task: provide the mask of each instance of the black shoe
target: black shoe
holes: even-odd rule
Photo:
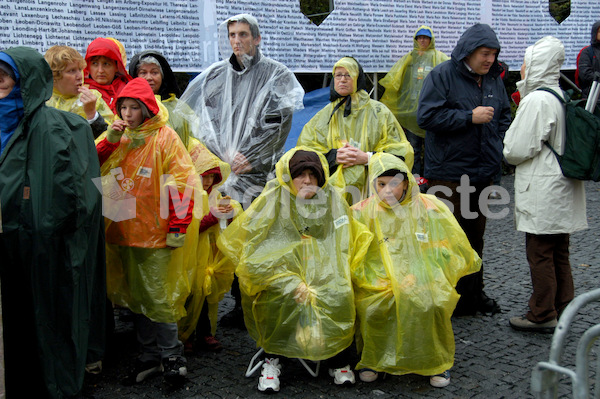
[[[491,315],[493,315],[497,313],[501,313],[501,309],[500,307],[495,300],[490,298],[483,292],[482,291],[481,297],[478,308],[477,310],[482,313],[485,314],[491,313]]]
[[[219,322],[220,326],[228,328],[237,328],[242,330],[246,329],[243,312],[241,306],[235,306],[230,312],[223,316]]]
[[[144,362],[136,359],[135,365],[126,378],[121,381],[123,385],[130,386],[143,381],[149,377],[155,374],[159,373],[163,371],[163,365],[159,362],[148,361]]]
[[[162,364],[164,368],[164,378],[167,383],[178,386],[184,384],[187,374],[186,359],[182,357],[174,356],[169,357],[163,360]]]

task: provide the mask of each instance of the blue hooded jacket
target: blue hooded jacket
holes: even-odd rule
[[[479,47],[487,47],[500,50],[500,44],[494,31],[486,24],[477,24],[464,31],[453,51],[450,60],[436,66],[426,78],[421,92],[417,114],[417,121],[420,127],[426,130],[425,145],[425,161],[424,176],[428,179],[437,179],[458,182],[463,174],[469,175],[471,183],[489,183],[498,172],[501,164],[504,135],[511,122],[510,104],[501,76],[502,68],[498,63],[497,57],[488,73],[482,77],[481,87],[477,82],[478,75],[472,74],[465,65],[464,59]],[[485,124],[472,124],[472,110],[478,106],[492,106],[495,110],[492,121]]]

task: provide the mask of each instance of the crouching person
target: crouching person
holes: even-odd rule
[[[279,377],[284,358],[295,358],[316,361],[327,360],[330,374],[336,384],[352,384],[355,380],[350,364],[349,346],[353,343],[355,320],[354,297],[350,272],[364,257],[372,236],[363,225],[355,221],[346,202],[327,182],[329,173],[326,159],[322,154],[300,147],[288,151],[276,165],[276,178],[268,182],[262,193],[244,213],[236,218],[220,237],[217,245],[237,266],[236,271],[240,284],[245,324],[250,335],[265,352],[266,356],[258,386],[259,391],[280,391]]]
[[[357,344],[361,357],[358,367],[360,380],[367,382],[375,381],[380,371],[398,375],[413,373],[428,376],[433,387],[446,387],[450,382],[450,370],[454,361],[455,345],[451,322],[451,317],[459,297],[455,289],[458,280],[463,276],[480,270],[481,262],[452,213],[442,202],[432,195],[421,194],[417,184],[407,165],[394,155],[377,152],[369,162],[370,184],[375,194],[354,206],[356,218],[367,226],[374,236],[365,259],[353,272],[359,330],[357,336]]]

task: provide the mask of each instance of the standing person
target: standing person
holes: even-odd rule
[[[0,202],[1,208],[0,231],[0,271],[6,392],[8,397],[30,396],[40,398],[76,397],[82,388],[86,363],[98,362],[103,356],[105,340],[104,332],[106,293],[105,277],[104,232],[101,196],[92,181],[101,174],[89,124],[80,117],[45,105],[52,94],[52,71],[40,53],[28,47],[16,47],[0,52]]]
[[[367,163],[373,152],[389,152],[401,158],[412,167],[413,161],[413,150],[396,118],[386,106],[379,102],[370,98],[366,90],[366,79],[361,65],[353,57],[343,57],[333,66],[330,90],[330,103],[317,113],[304,127],[298,140],[298,145],[310,148],[325,155],[328,161],[333,185],[345,190],[345,197],[350,205],[367,197],[368,183]]]
[[[236,269],[243,295],[244,318],[249,334],[264,351],[266,356],[258,386],[259,391],[280,391],[281,357],[305,359],[316,361],[327,360],[330,374],[337,385],[353,384],[355,379],[350,363],[349,348],[353,341],[355,326],[355,306],[350,272],[362,261],[372,237],[363,225],[355,221],[345,200],[328,182],[327,161],[323,155],[302,147],[297,147],[286,152],[276,166],[276,178],[270,181],[260,195],[246,211],[235,219],[218,240],[218,248],[237,265]]]
[[[459,297],[454,287],[461,277],[479,270],[481,262],[455,218],[444,203],[432,195],[421,194],[415,179],[404,162],[390,154],[380,153],[373,155],[369,163],[370,183],[376,193],[353,207],[358,220],[367,226],[374,236],[364,261],[353,271],[359,331],[359,350],[361,357],[358,367],[361,380],[372,383],[381,371],[398,375],[413,373],[428,376],[432,386],[442,388],[450,383],[450,369],[454,362],[455,344],[451,321],[452,313]]]
[[[492,181],[498,170],[502,157],[502,140],[510,122],[510,107],[504,85],[500,76],[502,69],[498,62],[500,44],[494,31],[486,24],[475,24],[463,33],[451,55],[451,60],[435,67],[426,78],[421,92],[417,114],[417,121],[420,127],[426,130],[424,175],[430,187],[436,186],[435,195],[452,203],[453,212],[477,253],[482,257],[483,252],[486,215],[478,209],[479,200],[482,195],[487,199]],[[473,315],[478,312],[495,314],[500,311],[499,305],[484,293],[483,266],[479,272],[463,277],[456,287],[461,296],[454,315]],[[464,175],[470,187],[464,187],[461,181]]]
[[[192,197],[198,181],[191,158],[175,131],[167,126],[168,111],[157,101],[147,81],[136,77],[120,92],[116,102],[117,119],[108,131],[107,137],[122,134],[119,144],[102,165],[103,187],[113,202],[106,198],[105,214],[113,215],[127,206],[126,199],[133,198],[133,215],[112,220],[107,217],[106,228],[107,256],[107,293],[113,303],[130,309],[135,315],[135,327],[141,350],[130,375],[123,381],[127,384],[139,383],[154,373],[164,371],[164,379],[171,384],[180,384],[184,381],[187,371],[182,342],[178,340],[177,322],[185,313],[184,304],[189,292],[188,272],[185,268],[189,249],[197,244],[197,232],[188,231],[194,204]]]
[[[526,233],[526,256],[529,264],[533,291],[529,301],[529,310],[525,316],[510,317],[510,326],[517,330],[552,333],[563,310],[574,297],[574,287],[569,259],[569,238],[571,233],[587,228],[585,193],[583,181],[567,178],[563,174],[555,155],[545,143],[549,143],[559,154],[563,153],[566,133],[565,108],[559,100],[551,93],[537,89],[544,87],[562,94],[559,84],[560,71],[565,55],[564,47],[561,41],[548,35],[527,48],[521,70],[521,79],[517,84],[521,99],[515,118],[507,132],[504,141],[504,155],[509,163],[515,165],[515,209],[516,229]]]
[[[246,208],[262,190],[277,161],[281,156],[291,125],[293,112],[303,107],[302,103],[304,91],[292,72],[282,64],[263,56],[260,49],[261,37],[257,20],[249,14],[240,14],[226,20],[219,26],[219,37],[222,43],[228,41],[229,45],[221,44],[222,54],[228,53],[230,45],[232,52],[230,57],[212,65],[190,83],[182,96],[178,110],[185,105],[192,109],[199,119],[197,123],[199,129],[195,134],[210,151],[229,164],[233,172],[221,188],[222,192],[240,203]],[[236,302],[233,311],[222,319],[222,323],[243,328],[239,286],[234,278],[231,292]]]
[[[425,131],[417,125],[417,111],[419,95],[425,78],[435,66],[449,59],[447,55],[435,49],[435,37],[431,28],[424,25],[417,29],[413,37],[413,50],[398,60],[386,75],[379,83],[386,89],[380,101],[390,109],[404,130],[406,136],[414,151],[414,162],[412,173],[423,177],[423,151]]]
[[[126,67],[126,53],[124,47],[117,39],[111,38],[97,38],[90,43],[87,48],[85,58],[87,65],[84,70],[84,82],[91,89],[95,89],[101,93],[103,99],[110,108],[114,110],[117,95],[132,78],[127,72]]]
[[[73,48],[66,46],[52,46],[45,52],[44,57],[52,69],[53,77],[53,90],[52,97],[47,101],[46,105],[66,111],[75,113],[85,118],[91,126],[94,138],[105,132],[114,117],[113,113],[97,90],[91,90],[83,84],[83,70],[86,65],[84,58]]]
[[[600,21],[596,21],[591,28],[591,43],[589,47],[581,52],[578,67],[579,80],[582,88],[582,97],[586,99],[589,94],[596,73],[600,73]]]
[[[155,94],[169,112],[168,126],[172,127],[177,132],[185,146],[188,147],[190,134],[190,129],[188,121],[192,115],[192,111],[187,107],[180,106],[176,111],[181,91],[177,83],[176,77],[165,57],[160,52],[153,50],[146,50],[133,56],[130,62],[129,69],[129,74],[133,77],[141,77],[147,80]],[[180,115],[184,111],[187,115]]]

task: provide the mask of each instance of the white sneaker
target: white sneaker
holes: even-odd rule
[[[450,374],[449,370],[447,370],[442,373],[437,375],[435,375],[430,377],[430,383],[433,387],[442,388],[448,386],[450,383]]]
[[[259,377],[258,390],[262,392],[269,390],[269,391],[278,392],[280,389],[280,385],[279,376],[281,373],[281,366],[278,358],[267,358],[264,363],[262,367],[261,377]]]
[[[359,370],[359,377],[361,381],[366,382],[373,382],[378,379],[378,374],[376,371],[366,368]]]
[[[329,369],[329,375],[334,378],[334,382],[336,385],[351,384],[355,384],[355,376],[349,364],[343,368]]]

